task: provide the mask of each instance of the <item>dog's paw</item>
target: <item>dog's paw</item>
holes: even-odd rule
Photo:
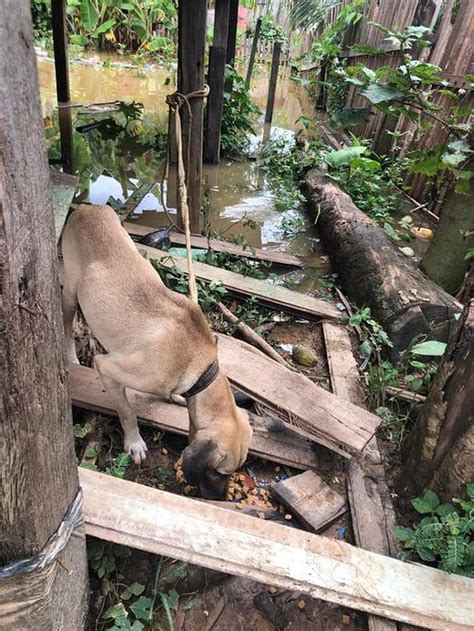
[[[124,448],[125,452],[129,455],[135,464],[139,464],[145,461],[147,450],[147,446],[139,434],[138,437],[131,440],[125,439],[124,444]]]

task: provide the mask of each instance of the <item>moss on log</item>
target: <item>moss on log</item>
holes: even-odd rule
[[[383,229],[378,226],[355,205],[350,197],[331,179],[317,170],[311,170],[301,185],[306,197],[310,214],[315,219],[332,262],[349,297],[360,306],[369,306],[374,318],[382,324],[393,342],[395,354],[406,349],[412,339],[419,334],[427,335],[431,339],[446,341],[455,325],[454,315],[461,311],[461,304],[430,280],[392,243]]]

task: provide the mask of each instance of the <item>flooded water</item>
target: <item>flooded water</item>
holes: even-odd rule
[[[204,178],[210,201],[209,217],[211,226],[217,234],[242,235],[252,246],[283,250],[304,257],[309,269],[297,281],[307,290],[312,288],[314,279],[330,270],[312,226],[307,226],[295,236],[288,236],[282,226],[282,218],[294,215],[295,211],[287,212],[275,209],[275,195],[266,175],[253,160],[239,162],[223,159],[219,165],[204,165]],[[71,102],[78,104],[107,102],[116,100],[141,102],[144,106],[145,115],[151,116],[155,124],[164,131],[167,125],[166,96],[174,91],[175,67],[152,66],[143,68],[127,67],[126,58],[93,55],[70,64]],[[80,185],[85,191],[84,198],[93,203],[106,203],[110,196],[122,202],[130,194],[126,183],[139,181],[145,167],[153,174],[158,168],[143,150],[132,154],[129,149],[112,155],[109,140],[103,140],[86,151],[82,137],[74,140],[76,159],[79,163],[89,159],[89,169],[83,168]],[[305,90],[289,79],[288,70],[281,71],[276,95],[273,124],[271,133],[291,138],[301,114],[311,115],[312,107]],[[51,117],[56,107],[54,65],[52,60],[43,56],[38,59],[39,76],[43,114]],[[135,221],[157,228],[169,223],[160,202],[158,187],[154,187],[142,201],[136,211]],[[258,66],[254,75],[251,92],[253,101],[264,111],[268,86],[268,67]],[[171,176],[167,200],[171,216],[175,211],[175,198]],[[263,133],[261,122],[256,127],[257,136],[252,141],[257,144]],[[245,225],[245,217],[252,219],[256,228]]]

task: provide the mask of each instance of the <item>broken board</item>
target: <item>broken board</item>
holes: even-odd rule
[[[56,241],[58,242],[61,236],[62,232],[77,186],[78,178],[76,176],[50,169],[52,188],[52,198],[54,214]]]
[[[273,495],[287,508],[291,511],[306,528],[318,532],[324,528],[348,510],[346,498],[334,490],[313,471],[307,471],[282,481],[274,483],[270,487]]]
[[[248,296],[253,296],[261,303],[274,308],[310,318],[319,318],[340,319],[341,315],[336,306],[322,300],[275,285],[265,281],[252,278],[227,270],[198,262],[192,262],[196,278],[206,282],[219,282],[232,293]],[[188,274],[188,265],[186,257],[172,256],[166,252],[136,243],[139,252],[145,254],[147,258],[162,261],[162,264],[172,267],[174,265],[183,273]]]
[[[317,458],[309,442],[287,431],[272,431],[267,429],[262,432],[255,428],[250,448],[251,453],[261,458],[303,470],[318,466]],[[166,431],[184,435],[188,434],[189,426],[188,413],[185,407],[163,401],[155,397],[128,389],[129,400],[140,420]],[[76,365],[69,364],[69,376],[70,392],[73,405],[109,415],[117,416],[117,412],[103,387],[98,374],[94,369]]]
[[[119,544],[166,556],[298,592],[370,613],[437,630],[472,630],[472,611],[469,605],[474,601],[474,580],[420,565],[406,563],[357,548],[348,544],[233,512],[101,473],[79,468],[80,483],[83,491],[83,512],[86,534]]]
[[[347,457],[360,456],[365,447],[375,433],[381,419],[366,410],[340,398],[318,386],[302,374],[290,370],[267,357],[245,342],[223,335],[219,335],[218,348],[218,358],[223,371],[238,390],[271,409],[295,432]]]
[[[249,259],[263,261],[278,265],[302,268],[304,264],[302,260],[295,256],[282,252],[251,247],[245,248],[224,240],[212,239],[208,239],[202,236],[191,235],[191,244],[193,248],[202,249],[211,249],[217,252],[224,252]],[[133,222],[124,222],[123,226],[130,235],[137,237],[143,237],[159,229],[146,226]],[[172,245],[182,246],[186,247],[185,235],[171,230],[169,235]]]

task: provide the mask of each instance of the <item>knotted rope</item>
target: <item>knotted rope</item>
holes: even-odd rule
[[[177,198],[178,211],[182,218],[185,236],[189,277],[189,291],[191,300],[198,305],[198,296],[197,287],[192,258],[191,238],[189,216],[189,209],[187,201],[186,173],[184,168],[182,134],[181,109],[186,106],[188,117],[188,128],[186,153],[188,166],[189,164],[191,136],[192,114],[191,108],[189,100],[193,98],[204,98],[208,96],[209,92],[209,86],[205,85],[204,88],[187,94],[176,92],[166,97],[166,102],[170,109],[170,113],[174,114],[176,147],[177,157],[177,173],[178,177]],[[168,177],[169,157],[169,152],[170,146],[168,137],[168,145],[166,161],[166,166],[163,173],[162,187],[162,202],[165,212],[169,217],[166,206],[164,202],[163,185],[164,179]]]

